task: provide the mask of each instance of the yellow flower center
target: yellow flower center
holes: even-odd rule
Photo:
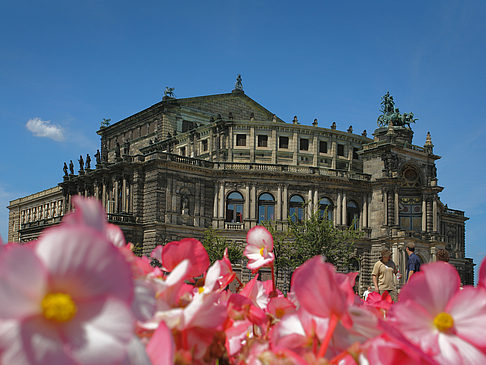
[[[198,291],[200,294],[204,292],[204,287],[198,287]]]
[[[454,321],[451,315],[447,313],[443,312],[440,312],[434,319],[434,324],[437,329],[442,332],[446,332],[451,328],[453,327],[454,323]]]
[[[66,322],[72,319],[75,315],[77,311],[76,305],[72,299],[70,295],[63,293],[50,293],[45,296],[41,303],[42,311],[43,315],[46,319],[55,321],[60,322]]]
[[[263,256],[265,255],[263,254],[265,249],[265,248],[266,247],[262,247],[260,250],[260,255]]]
[[[285,310],[282,308],[277,308],[276,311],[275,316],[278,318],[282,318],[285,314]]]

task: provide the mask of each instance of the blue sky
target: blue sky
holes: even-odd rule
[[[431,132],[436,153],[443,157],[437,162],[439,184],[445,187],[440,199],[451,208],[464,210],[470,219],[467,223],[467,254],[479,265],[486,252],[483,235],[486,222],[486,170],[483,158],[486,154],[486,47],[486,3],[482,1],[303,1],[144,1],[136,6],[126,1],[82,1],[21,1],[0,3],[0,121],[2,140],[0,147],[0,235],[6,240],[9,200],[54,186],[62,180],[62,163],[95,151],[100,142],[96,132],[103,117],[115,122],[160,101],[166,86],[174,87],[177,98],[228,92],[233,89],[236,75],[241,72],[245,93],[288,122],[296,114],[302,124],[310,124],[315,117],[323,127],[336,120],[338,129],[345,130],[352,124],[356,133],[365,129],[370,133],[375,129],[381,96],[389,89],[402,112],[413,112],[419,119],[414,127],[414,144],[423,145],[427,131]]]

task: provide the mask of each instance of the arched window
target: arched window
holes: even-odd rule
[[[233,192],[228,195],[226,202],[226,222],[237,223],[243,223],[243,210],[244,200],[242,195],[238,192]]]
[[[304,218],[304,199],[299,195],[294,195],[290,198],[289,203],[289,216],[294,222],[299,221],[297,222],[302,222]]]
[[[358,228],[359,222],[359,209],[357,203],[351,200],[349,201],[348,201],[346,206],[347,212],[347,226],[352,226],[356,229]]]
[[[400,227],[406,230],[417,231],[421,231],[422,227],[422,213],[421,198],[417,197],[401,197],[399,205],[399,215]]]
[[[273,221],[274,219],[275,203],[275,199],[270,193],[264,193],[259,196],[258,203],[258,223],[262,223],[266,221]]]
[[[324,217],[327,208],[327,219],[331,221],[332,221],[333,217],[333,204],[331,200],[325,197],[319,201],[319,214],[321,218]]]

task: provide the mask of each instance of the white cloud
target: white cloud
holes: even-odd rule
[[[26,124],[26,128],[33,133],[34,136],[39,137],[44,137],[52,139],[59,142],[65,139],[64,135],[63,130],[60,126],[52,124],[50,121],[44,121],[39,118],[34,118],[29,120]]]

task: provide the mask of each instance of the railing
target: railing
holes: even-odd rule
[[[44,228],[58,223],[62,220],[62,216],[59,216],[55,217],[33,221],[31,222],[21,223],[20,227],[20,231],[25,230],[23,229],[40,228]]]
[[[446,213],[444,214],[449,214],[453,215],[464,216],[464,211],[456,210],[448,208],[446,208],[444,212]]]
[[[369,181],[370,179],[370,175],[352,171],[336,170],[322,167],[310,166],[301,166],[278,164],[250,163],[248,162],[213,162],[201,159],[182,156],[170,153],[162,152],[158,152],[158,158],[179,163],[202,167],[211,168],[222,170],[236,170],[282,172],[292,173],[307,174],[336,177],[350,178],[358,180]]]
[[[225,229],[230,230],[244,230],[244,224],[242,223],[237,223],[225,222]]]
[[[120,223],[135,223],[135,218],[132,214],[128,213],[108,213],[107,216],[109,222]]]

